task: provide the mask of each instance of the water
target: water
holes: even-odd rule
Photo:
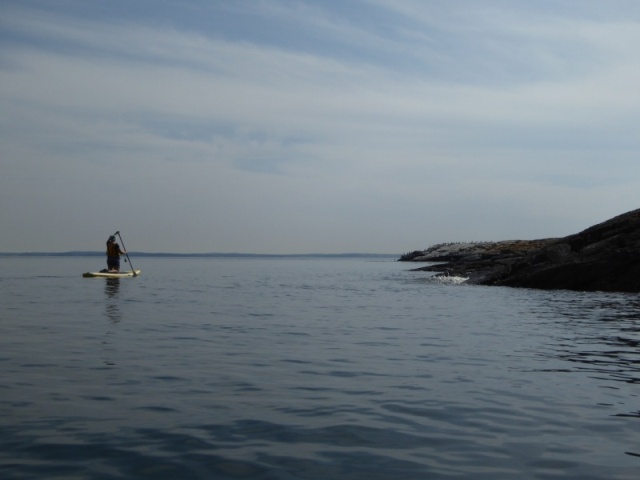
[[[410,265],[381,259],[255,258],[132,258],[142,277],[117,280],[83,279],[82,271],[102,269],[101,257],[13,258],[0,258],[0,478],[7,479],[510,479],[637,479],[640,466],[640,302],[638,295],[539,291],[436,283],[426,272],[409,272]]]

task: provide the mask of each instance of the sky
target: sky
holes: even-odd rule
[[[436,0],[57,0],[0,0],[0,252],[56,252],[103,249],[108,236],[118,230],[130,251],[192,253],[227,252],[278,254],[325,253],[403,253],[439,243],[559,237],[571,234],[640,206],[640,3],[636,0]]]

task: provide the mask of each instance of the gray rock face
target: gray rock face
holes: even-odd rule
[[[411,257],[404,260],[446,263],[418,268],[414,270],[436,271],[440,274],[468,277],[468,283],[546,289],[565,289],[585,291],[603,291],[640,292],[640,209],[623,214],[571,236],[557,239],[524,240],[462,244],[437,245],[421,252],[412,252]]]

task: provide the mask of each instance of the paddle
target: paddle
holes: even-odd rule
[[[137,276],[136,272],[135,271],[128,255],[128,253],[121,236],[119,231],[118,231],[113,235],[118,235],[119,238],[122,245],[122,247],[125,251],[125,254],[129,263],[131,269],[134,277]]]

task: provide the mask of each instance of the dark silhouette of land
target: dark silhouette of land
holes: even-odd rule
[[[423,251],[415,251],[401,256],[400,261],[427,262],[444,262],[437,265],[421,267],[413,270],[432,271],[444,275],[468,277],[468,284],[495,285],[544,289],[562,289],[588,291],[640,292],[640,208],[618,216],[573,235],[561,238],[491,242],[440,244]]]

